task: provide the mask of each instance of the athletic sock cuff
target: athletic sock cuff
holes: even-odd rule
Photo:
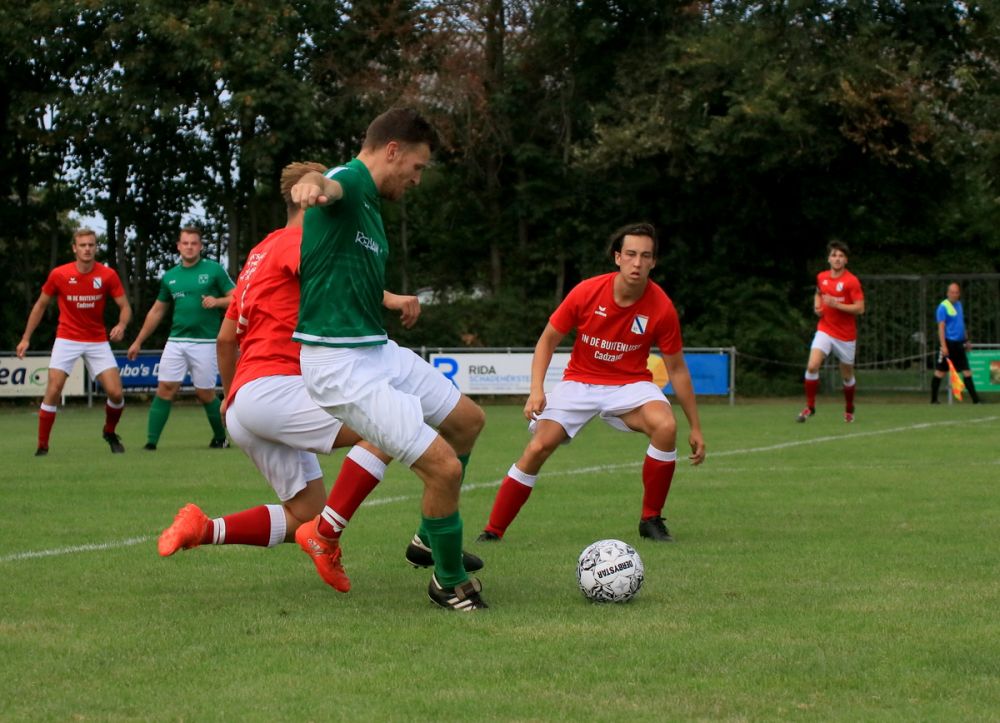
[[[806,371],[804,375],[804,379],[808,381],[815,381],[820,379],[820,374],[817,372],[813,373]]]
[[[113,409],[122,409],[125,405],[125,401],[124,396],[120,403],[115,403],[108,399],[106,401],[107,406]]]
[[[529,488],[533,488],[536,482],[538,475],[530,475],[523,472],[516,467],[516,464],[512,465],[507,474],[511,478],[517,482]]]
[[[283,542],[287,534],[287,526],[285,514],[283,506],[279,505],[265,505],[270,515],[270,535],[267,547],[274,547]]]
[[[857,378],[853,377],[848,380],[843,381],[843,386],[846,387],[852,387],[856,385],[856,379]]]
[[[58,409],[58,405],[50,405],[45,403],[41,403],[39,408],[43,411],[51,413],[56,413]]]
[[[362,447],[354,445],[346,456],[378,480],[382,480],[387,466],[385,463],[368,450]]]
[[[422,519],[424,526],[430,535],[441,534],[446,534],[462,529],[462,520],[458,510],[450,515],[445,517],[437,518],[423,516]]]
[[[646,454],[653,459],[663,462],[675,462],[677,457],[676,449],[669,451],[663,451],[656,448],[651,444],[647,448]]]

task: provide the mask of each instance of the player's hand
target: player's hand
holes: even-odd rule
[[[17,345],[15,351],[16,355],[19,359],[23,359],[25,353],[29,346],[29,342],[22,339]]]
[[[524,407],[524,416],[529,421],[533,421],[544,409],[546,405],[546,398],[544,392],[531,392]]]
[[[222,421],[224,426],[226,426],[226,412],[228,408],[228,402],[227,398],[223,398],[220,405],[220,413]]]
[[[819,307],[814,307],[814,313],[818,316],[822,316],[823,314],[823,310],[822,306],[817,306]]]
[[[113,327],[110,331],[109,336],[111,341],[120,341],[124,338],[125,328],[126,328],[124,324],[119,323]]]
[[[940,354],[942,358],[948,358],[949,354],[948,350],[946,346],[942,346],[940,350]]]
[[[421,312],[421,308],[419,300],[416,296],[408,295],[397,295],[390,292],[384,292],[383,299],[384,306],[389,309],[400,312],[401,322],[406,329],[412,328],[418,320]]]
[[[139,353],[141,345],[137,342],[133,342],[133,344],[129,346],[126,355],[129,360],[135,360]]]
[[[201,303],[203,308],[208,309],[216,308],[217,304],[217,298],[212,296],[204,295]]]
[[[329,198],[323,193],[322,187],[314,183],[308,182],[300,182],[292,186],[290,193],[292,201],[302,209],[306,209],[318,205],[323,205],[329,202]]]
[[[837,305],[839,303],[836,297],[828,294],[823,294],[821,298],[822,298],[823,304],[829,307],[834,309],[838,308]]]
[[[690,463],[693,465],[698,465],[705,461],[706,453],[706,448],[701,432],[692,431],[689,436],[689,442],[692,452],[689,456]]]

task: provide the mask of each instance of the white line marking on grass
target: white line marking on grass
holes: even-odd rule
[[[825,436],[780,443],[767,446],[709,453],[709,459],[766,452],[827,442],[845,440],[935,428],[944,426],[967,425],[998,420],[998,415],[965,420],[955,420],[920,423],[886,429]],[[152,536],[141,536],[122,540],[46,550],[23,552],[0,556],[0,563],[30,559],[120,548],[137,545],[150,540]],[[546,477],[568,476],[640,467],[640,462],[616,464],[593,466],[568,470],[546,472]],[[413,494],[372,499],[364,502],[363,507],[381,506],[395,503],[420,499],[422,494]],[[502,478],[494,481],[464,484],[463,492],[500,486]]]
[[[78,553],[83,552],[106,550],[132,546],[151,540],[152,536],[141,536],[103,543],[97,543],[46,550],[16,553],[0,557],[0,562],[5,562]]]

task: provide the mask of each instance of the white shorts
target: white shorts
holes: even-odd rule
[[[337,348],[303,345],[300,356],[303,377],[308,393],[316,403],[341,420],[365,439],[409,467],[425,453],[437,435],[434,429],[450,414],[460,400],[460,392],[443,374],[413,352],[390,341],[385,344],[371,347]]]
[[[158,366],[158,382],[181,383],[189,369],[193,386],[198,389],[212,389],[216,387],[218,371],[216,347],[214,342],[206,343],[167,341]]]
[[[315,453],[329,454],[343,425],[317,406],[307,394],[301,376],[271,376],[257,379],[240,387],[226,414],[227,428],[232,439],[251,459],[271,485],[280,500],[287,501],[303,490],[309,481],[323,476]]]
[[[64,339],[57,337],[53,345],[49,366],[62,371],[70,375],[78,358],[83,357],[86,367],[91,378],[95,378],[100,374],[111,368],[119,368],[109,342],[83,342]]]
[[[845,341],[837,339],[824,332],[817,331],[811,345],[811,349],[819,349],[828,357],[832,351],[841,363],[853,366],[855,358],[856,341]]]
[[[661,389],[651,382],[643,381],[620,385],[597,385],[571,381],[561,381],[546,396],[546,407],[535,419],[554,421],[561,425],[571,440],[593,417],[598,416],[606,423],[619,431],[633,431],[619,417],[650,402],[662,402],[670,404]],[[529,423],[529,430],[534,433],[536,420]]]

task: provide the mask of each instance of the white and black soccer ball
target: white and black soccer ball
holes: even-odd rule
[[[637,552],[631,545],[616,539],[605,539],[593,543],[583,550],[579,558],[577,571],[579,586],[584,595],[595,602],[628,602],[640,591],[644,577],[644,566]]]

